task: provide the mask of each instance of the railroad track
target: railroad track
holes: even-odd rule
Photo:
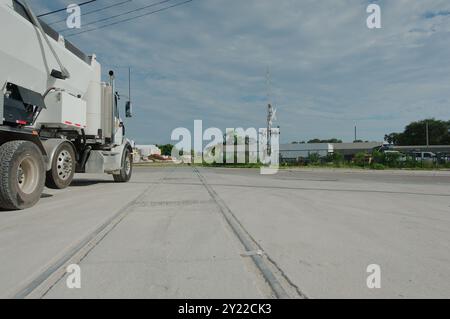
[[[173,171],[172,169],[158,180],[150,185],[132,200],[125,205],[113,216],[65,253],[53,263],[44,271],[19,289],[11,298],[16,299],[39,299],[44,297],[66,274],[66,269],[68,265],[75,264],[79,264],[115,227],[131,212],[133,207],[139,204],[139,202],[160,185]]]
[[[36,299],[43,298],[61,280],[67,275],[66,270],[68,265],[81,263],[95,247],[131,213],[135,207],[139,207],[147,196],[161,185],[172,173],[176,169],[171,169],[155,182],[148,186],[132,200],[122,207],[111,217],[77,244],[67,251],[43,271],[17,290],[11,297],[17,299],[24,299],[29,298]],[[243,249],[243,258],[250,258],[253,265],[251,269],[257,272],[258,278],[262,278],[266,287],[270,290],[268,297],[272,297],[284,299],[293,298],[307,298],[305,294],[291,281],[285,273],[249,233],[223,200],[219,196],[199,170],[194,167],[193,172],[199,179],[200,183],[207,191],[211,198],[206,201],[215,204],[229,229]]]
[[[307,297],[289,278],[286,274],[268,254],[264,250],[245,228],[228,206],[208,183],[206,179],[195,166],[193,169],[202,184],[208,192],[212,199],[218,207],[222,216],[231,229],[231,230],[243,247],[245,251],[244,255],[250,257],[260,274],[272,291],[275,297],[281,299],[288,299],[292,298],[307,299]]]

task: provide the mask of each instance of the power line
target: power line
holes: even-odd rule
[[[163,11],[179,6],[195,1],[193,0],[189,0],[169,6],[153,11],[144,14],[129,18],[120,20],[112,23],[100,26],[87,30],[86,30],[79,32],[70,34],[66,36],[66,38],[85,33],[105,28],[111,26],[126,22],[146,16],[154,14]]]
[[[53,14],[68,10],[66,9],[68,8],[63,8],[56,10],[52,11],[42,14],[41,14],[36,17],[42,17]],[[98,0],[90,0],[76,5],[81,6],[86,5],[96,1]]]
[[[130,2],[134,0],[128,0],[124,1],[107,6],[101,8],[86,12],[87,13],[82,13],[81,16],[85,16],[102,11],[118,6],[119,6]],[[47,24],[49,25],[49,26],[66,21],[66,19],[61,19]]]
[[[172,1],[173,0],[164,0],[162,1],[161,1],[132,10],[119,14],[101,19],[96,21],[93,21],[88,23],[84,23],[83,26],[84,27],[101,22],[116,18],[136,12],[152,7]],[[66,29],[62,30],[57,31],[60,33],[68,31],[69,30]]]

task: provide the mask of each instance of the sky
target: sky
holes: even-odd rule
[[[178,127],[192,128],[194,120],[203,120],[203,127],[217,127],[224,131],[228,128],[265,127],[268,96],[277,109],[277,120],[274,125],[280,125],[281,141],[287,143],[315,138],[337,138],[347,141],[353,141],[354,125],[358,126],[358,140],[382,141],[385,134],[402,131],[409,122],[427,118],[450,119],[450,30],[450,0],[335,0],[331,1],[303,0],[195,0],[190,3],[121,24],[73,36],[67,38],[88,54],[95,53],[102,66],[105,79],[108,69],[114,69],[118,77],[119,90],[127,95],[129,65],[133,69],[132,88],[134,118],[126,120],[127,134],[139,144],[161,144],[171,142],[171,131]],[[83,17],[80,31],[181,2],[176,0],[132,14],[97,24],[83,25],[153,3],[159,0],[133,0],[119,6]],[[36,12],[41,13],[67,6],[77,0],[28,0]],[[366,8],[371,3],[377,3],[381,8],[382,29],[368,29]],[[82,6],[82,13],[101,8],[124,0],[98,0],[94,3]],[[67,36],[77,31],[67,29],[64,21],[52,26]],[[67,18],[66,12],[44,17],[47,23]],[[271,84],[267,85],[267,72],[269,68]]]

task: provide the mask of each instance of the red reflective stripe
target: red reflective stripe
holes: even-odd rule
[[[17,125],[18,124],[25,125],[28,123],[26,121],[18,120],[16,120]]]
[[[69,121],[65,121],[64,123],[69,125],[73,125],[73,123]]]
[[[81,124],[75,124],[77,127],[81,127]]]

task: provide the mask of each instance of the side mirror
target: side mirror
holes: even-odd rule
[[[127,101],[125,106],[125,110],[126,116],[127,118],[131,118],[132,116],[132,105],[130,101]]]

